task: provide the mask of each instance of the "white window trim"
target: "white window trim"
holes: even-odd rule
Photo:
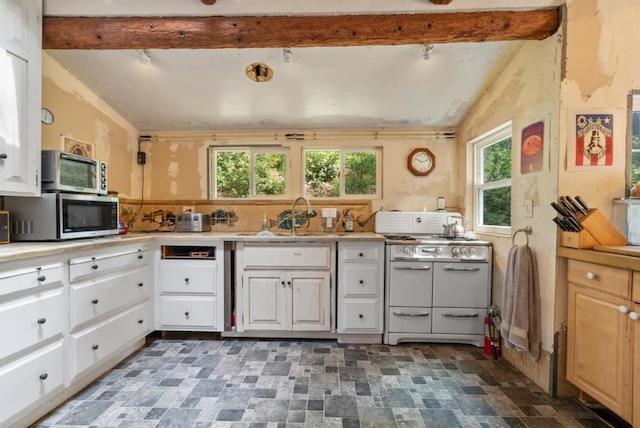
[[[209,199],[214,200],[243,200],[286,199],[290,199],[291,162],[289,149],[281,147],[245,146],[209,146],[208,153],[209,158],[208,191]],[[245,198],[235,198],[216,196],[217,182],[216,159],[215,152],[240,152],[244,151],[249,153],[250,170],[249,183],[250,195]],[[285,162],[287,166],[285,185],[285,192],[281,195],[256,195],[255,181],[255,155],[264,153],[281,153],[285,155]]]
[[[318,201],[329,201],[343,199],[363,200],[374,199],[381,199],[383,194],[382,187],[383,180],[382,177],[382,152],[382,147],[373,146],[359,147],[342,147],[338,146],[326,147],[321,147],[311,146],[302,148],[301,162],[302,164],[300,182],[304,193],[305,186],[306,166],[306,151],[336,151],[340,152],[339,160],[340,166],[340,195],[335,197],[317,198],[319,197],[308,197],[308,199]],[[367,152],[376,154],[376,193],[364,195],[349,195],[345,194],[344,165],[345,154],[351,152]]]
[[[473,200],[473,229],[477,232],[511,236],[511,226],[485,226],[480,224],[479,219],[481,214],[479,197],[480,191],[490,189],[504,187],[512,187],[513,167],[513,154],[512,157],[512,165],[511,178],[487,183],[481,183],[483,168],[482,149],[490,145],[498,142],[511,136],[513,148],[513,138],[512,121],[508,121],[502,125],[468,142],[473,148],[474,165]]]

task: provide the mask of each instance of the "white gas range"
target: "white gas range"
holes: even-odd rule
[[[459,213],[389,211],[376,213],[375,231],[386,236],[385,294],[385,318],[384,343],[394,345],[400,342],[420,341],[466,343],[481,347],[484,343],[484,319],[491,301],[491,243],[467,237],[446,238],[442,235],[448,216],[459,216]]]

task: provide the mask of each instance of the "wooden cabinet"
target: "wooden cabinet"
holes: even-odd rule
[[[0,0],[0,74],[2,81],[0,88],[0,104],[3,108],[0,117],[0,194],[5,195],[14,195],[23,196],[40,194],[39,178],[40,162],[41,134],[40,112],[41,108],[41,52],[42,0]]]
[[[146,245],[125,245],[88,251],[72,256],[69,261],[70,363],[70,374],[72,380],[86,374],[127,346],[145,337],[154,327],[151,297],[152,293],[150,248]]]
[[[237,284],[240,288],[236,290],[237,331],[330,331],[334,330],[332,311],[334,306],[332,273],[335,250],[335,243],[282,245],[278,244],[274,245],[239,243],[237,251]]]
[[[224,254],[222,241],[200,241],[182,243],[178,245],[166,243],[160,247],[160,257],[158,263],[158,287],[156,295],[157,328],[163,330],[185,330],[219,332],[224,330],[224,298],[223,294],[224,276]]]
[[[567,379],[576,386],[627,421],[632,421],[632,367],[634,355],[633,342],[633,319],[629,316],[633,308],[631,297],[631,271],[597,264],[574,260],[569,260],[567,265],[568,293],[567,347]]]
[[[384,278],[384,242],[339,242],[338,247],[338,295],[337,310],[338,314],[337,329],[338,333],[350,333],[383,334],[383,300]]]

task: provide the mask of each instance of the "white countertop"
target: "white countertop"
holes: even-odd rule
[[[191,233],[161,232],[149,232],[147,233],[131,233],[120,235],[96,238],[89,238],[50,242],[13,242],[8,244],[0,245],[0,262],[19,260],[34,257],[59,254],[90,249],[98,247],[128,243],[149,242],[156,240],[184,241],[189,240],[216,240],[242,242],[306,242],[341,241],[385,241],[384,236],[369,232],[334,233],[312,232],[304,232],[294,235],[290,233],[278,233],[273,236],[257,236],[255,232],[213,232]]]

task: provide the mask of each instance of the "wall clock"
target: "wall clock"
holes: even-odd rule
[[[433,153],[429,150],[425,148],[416,148],[409,154],[407,162],[408,169],[416,176],[426,176],[434,169],[435,165],[435,157]]]
[[[52,113],[49,109],[45,108],[41,108],[41,122],[46,125],[52,124],[54,121],[54,117]]]

